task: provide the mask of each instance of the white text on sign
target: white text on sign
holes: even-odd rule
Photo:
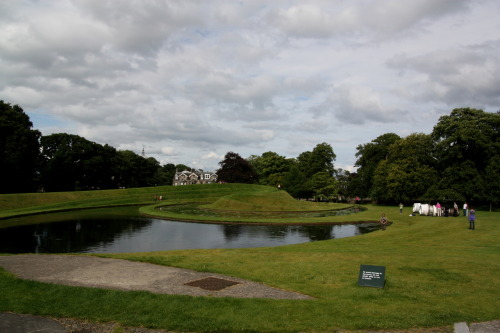
[[[363,271],[362,275],[362,279],[364,280],[381,279],[383,274],[384,273],[377,272]]]

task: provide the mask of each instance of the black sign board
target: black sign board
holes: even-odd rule
[[[360,268],[358,283],[359,286],[363,286],[383,288],[385,284],[385,266],[361,265]]]

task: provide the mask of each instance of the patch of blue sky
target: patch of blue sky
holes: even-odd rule
[[[46,111],[42,110],[35,110],[37,111],[27,112],[30,119],[33,124],[33,128],[41,131],[43,135],[46,135],[60,131],[65,128],[68,128],[68,122],[62,120],[55,116],[50,114]]]
[[[33,122],[34,126],[49,127],[60,125],[64,125],[64,122],[61,121],[52,115],[42,110],[36,110],[38,111],[27,112],[29,116],[31,121]]]

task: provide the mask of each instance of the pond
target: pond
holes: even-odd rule
[[[38,215],[0,221],[0,225],[16,225],[0,229],[0,253],[109,253],[142,252],[183,249],[208,249],[223,248],[268,247],[347,237],[363,234],[379,229],[380,225],[375,223],[307,226],[216,224],[193,223],[163,220],[139,215],[137,207],[96,209]]]

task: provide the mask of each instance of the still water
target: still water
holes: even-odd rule
[[[137,207],[124,207],[120,208],[97,209],[39,215],[0,221],[0,225],[16,225],[0,229],[0,253],[109,253],[140,252],[183,249],[207,249],[224,248],[267,247],[354,236],[380,229],[377,223],[318,226],[272,226],[189,223],[163,220],[139,215]]]

